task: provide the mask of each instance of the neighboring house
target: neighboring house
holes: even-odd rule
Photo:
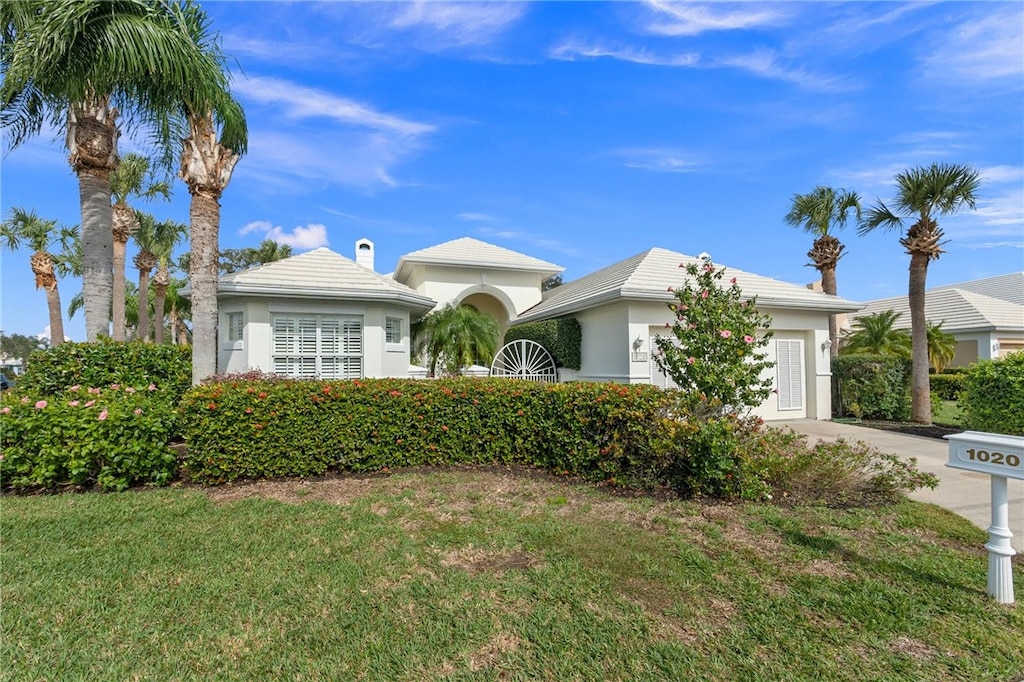
[[[1024,350],[1024,271],[1004,275],[934,288],[926,292],[925,314],[928,321],[934,324],[942,323],[942,330],[951,334],[957,339],[956,354],[949,367],[965,366],[980,359],[998,358]],[[909,329],[911,325],[909,303],[906,295],[870,301],[858,312],[851,316],[851,322],[860,316],[893,310],[900,314],[896,326]]]
[[[674,298],[667,287],[680,285],[686,275],[679,265],[698,259],[657,247],[541,294],[543,280],[564,270],[557,265],[471,238],[461,238],[402,256],[392,276],[374,272],[374,245],[366,239],[356,243],[355,261],[324,248],[221,277],[218,281],[220,330],[218,370],[232,372],[251,368],[298,377],[358,377],[417,376],[417,368],[410,365],[410,324],[434,307],[453,303],[471,305],[497,319],[504,328],[512,324],[571,316],[579,320],[582,331],[582,369],[562,375],[563,379],[668,385],[670,381],[652,360],[652,341],[674,317],[666,305]],[[773,340],[767,350],[777,366],[769,373],[777,392],[755,411],[766,419],[808,418],[830,419],[831,409],[828,315],[858,310],[859,304],[739,270],[728,269],[746,295],[758,297],[758,309],[772,317]]]
[[[517,322],[537,321],[568,316],[576,317],[582,328],[581,368],[577,378],[590,381],[612,381],[626,383],[653,383],[664,386],[670,382],[653,359],[653,338],[666,333],[665,325],[675,319],[666,305],[674,298],[667,287],[681,285],[686,275],[679,265],[700,262],[697,258],[656,247],[546,292],[541,302],[517,318]],[[766,419],[831,419],[831,377],[828,337],[828,314],[855,311],[860,304],[809,290],[804,287],[729,268],[728,277],[735,277],[745,296],[757,296],[757,308],[772,317],[773,338],[767,350],[776,365],[771,372],[776,393],[754,412]]]

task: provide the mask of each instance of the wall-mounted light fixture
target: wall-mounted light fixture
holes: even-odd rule
[[[632,343],[632,347],[634,352],[638,352],[643,344],[643,339],[639,335]]]
[[[832,341],[829,339],[827,339],[821,343],[821,349],[823,353],[827,352],[831,349],[832,345]]]

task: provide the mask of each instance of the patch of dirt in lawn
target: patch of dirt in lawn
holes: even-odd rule
[[[508,570],[526,570],[531,568],[543,566],[543,562],[536,557],[526,552],[515,550],[494,551],[469,545],[469,546],[445,553],[442,557],[441,562],[442,566],[458,568],[470,573],[491,572],[504,572]]]
[[[478,671],[492,666],[507,654],[517,651],[522,644],[522,640],[513,634],[500,631],[479,649],[470,655],[469,666],[471,671]]]
[[[934,648],[923,642],[906,636],[901,636],[892,642],[890,646],[895,652],[903,654],[916,660],[930,660],[936,657],[938,653]]]

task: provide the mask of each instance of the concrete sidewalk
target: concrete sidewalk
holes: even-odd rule
[[[809,436],[811,442],[841,438],[850,441],[863,441],[882,451],[905,457],[916,457],[920,470],[937,475],[940,483],[934,490],[922,489],[910,494],[911,499],[941,506],[969,520],[982,529],[987,529],[991,522],[991,476],[947,467],[948,455],[948,443],[944,440],[908,435],[849,424],[811,420],[770,421],[771,426],[785,427]],[[1024,551],[1024,481],[1010,479],[1008,483],[1010,522],[1013,547],[1019,552]]]

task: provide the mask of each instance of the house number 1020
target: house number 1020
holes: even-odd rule
[[[1004,464],[1011,467],[1016,467],[1020,465],[1020,457],[1014,454],[1005,455],[1000,452],[992,452],[971,448],[966,450],[969,459],[994,464]]]

